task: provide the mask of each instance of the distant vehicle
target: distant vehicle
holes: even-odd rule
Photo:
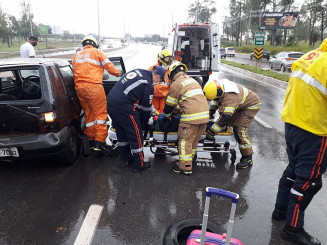
[[[107,48],[113,48],[113,44],[112,43],[108,43]]]
[[[76,47],[75,46],[75,51],[76,53],[82,51],[83,47],[84,46],[80,45]]]
[[[301,56],[305,54],[301,52],[281,52],[277,54],[270,59],[269,65],[271,69],[277,69],[283,71],[281,72],[285,72],[287,70],[291,70],[292,65],[294,61],[301,57]]]
[[[235,49],[232,47],[227,47],[225,48],[226,52],[227,57],[228,56],[235,57]]]
[[[265,49],[263,51],[263,59],[266,59],[268,61],[270,58],[270,51]],[[253,51],[250,55],[250,56],[251,61],[254,57],[254,53]]]
[[[167,49],[173,54],[175,59],[187,65],[188,69],[187,74],[197,80],[200,84],[204,85],[209,79],[209,75],[213,72],[219,71],[220,53],[219,51],[220,47],[220,38],[218,25],[214,24],[205,24],[183,23],[185,24],[175,25],[169,36],[168,45]]]
[[[225,58],[226,60],[226,55],[227,57],[226,52],[225,48],[220,48],[220,52],[221,58]]]

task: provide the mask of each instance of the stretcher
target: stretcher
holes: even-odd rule
[[[152,153],[158,155],[178,155],[178,137],[177,132],[172,132],[156,131],[146,130],[143,131],[144,141],[144,147],[149,147]],[[206,135],[202,135],[200,140],[198,144],[197,152],[219,153],[223,153],[230,154],[230,159],[233,164],[236,159],[236,153],[235,149],[237,145],[237,142],[230,127],[226,132],[222,132],[217,135],[215,135],[214,140],[207,140]],[[106,144],[111,147],[112,150],[115,150],[118,146],[117,138],[115,130],[109,121],[108,136],[106,140]]]

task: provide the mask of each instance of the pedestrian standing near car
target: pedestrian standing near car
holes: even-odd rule
[[[151,163],[144,161],[143,145],[143,135],[142,130],[147,124],[149,120],[152,106],[153,91],[154,91],[153,85],[164,79],[165,73],[165,69],[160,66],[154,66],[151,71],[140,69],[134,69],[127,73],[116,83],[107,96],[107,108],[114,127],[116,131],[119,149],[124,161],[124,166],[133,165],[133,172],[136,173],[146,170],[151,167]]]
[[[38,38],[34,36],[30,36],[28,42],[24,43],[20,48],[20,54],[22,58],[35,58],[36,56],[35,49],[33,48],[37,45],[38,39]]]
[[[285,221],[285,226],[281,233],[281,237],[296,244],[311,245],[320,245],[321,243],[304,230],[304,217],[306,209],[314,197],[322,187],[322,174],[326,172],[327,158],[326,154],[327,144],[327,51],[327,39],[325,39],[318,49],[313,50],[305,54],[293,63],[285,98],[284,105],[282,112],[282,119],[285,123],[285,129],[286,149],[289,159],[289,163],[280,179],[279,184],[275,207],[272,215],[272,219]]]
[[[178,129],[178,141],[179,163],[174,164],[172,171],[176,173],[184,174],[188,176],[192,174],[192,165],[195,160],[198,143],[201,137],[205,132],[207,124],[209,120],[209,108],[208,103],[203,93],[201,86],[197,81],[186,74],[187,70],[186,65],[178,61],[174,61],[168,68],[168,75],[172,82],[169,92],[166,99],[164,110],[164,116],[163,120],[166,124],[170,122],[174,109],[178,106],[181,113],[181,117]]]
[[[85,114],[85,126],[84,134],[88,136],[91,144],[91,148],[95,151],[99,151],[103,150],[103,146],[108,133],[106,121],[107,121],[106,97],[102,82],[104,68],[111,74],[118,77],[122,75],[122,72],[114,67],[107,57],[102,51],[97,49],[98,45],[97,40],[92,36],[87,36],[82,40],[83,50],[80,52],[75,54],[72,61],[75,84],[75,88],[80,102]]]
[[[237,163],[236,168],[241,169],[247,168],[253,164],[252,156],[253,154],[253,149],[247,131],[255,116],[261,107],[261,100],[257,94],[241,85],[226,79],[218,80],[212,80],[207,82],[203,89],[207,100],[216,102],[210,110],[212,115],[213,115],[218,108],[222,111],[220,116],[216,122],[207,131],[206,138],[213,141],[215,135],[225,130],[229,126],[233,126],[233,130],[236,141],[239,143],[239,149],[242,156],[239,163]]]

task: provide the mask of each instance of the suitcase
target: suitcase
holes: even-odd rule
[[[187,241],[187,245],[231,245],[229,244],[236,245],[242,245],[242,242],[236,239],[231,237],[234,221],[235,212],[237,203],[238,203],[239,195],[235,193],[220,189],[210,187],[206,187],[206,196],[205,207],[202,224],[202,230],[196,230],[192,231]],[[232,199],[232,205],[229,222],[227,232],[227,234],[217,234],[210,232],[206,232],[207,226],[209,209],[210,199],[211,195],[215,195]]]

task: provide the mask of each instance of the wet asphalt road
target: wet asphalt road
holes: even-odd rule
[[[204,189],[208,186],[226,189],[240,194],[240,201],[237,207],[233,236],[241,240],[244,245],[284,245],[289,244],[278,237],[284,223],[272,221],[270,217],[273,209],[278,182],[287,162],[285,150],[284,131],[280,116],[285,91],[248,79],[241,79],[236,72],[230,72],[226,66],[222,66],[222,70],[219,74],[219,78],[226,78],[240,83],[258,93],[262,100],[263,104],[258,116],[273,128],[267,128],[255,120],[248,131],[254,147],[254,164],[252,168],[238,171],[230,162],[228,154],[219,154],[199,153],[199,160],[191,177],[171,173],[171,168],[178,156],[155,156],[146,148],[145,155],[153,167],[141,174],[133,174],[130,168],[123,167],[123,162],[117,151],[110,158],[94,157],[90,160],[79,159],[73,166],[63,167],[54,162],[46,160],[5,163],[0,164],[0,245],[19,244],[73,244],[89,208],[93,203],[104,207],[92,244],[150,244],[161,244],[166,231],[169,226],[184,219],[193,217],[201,218],[204,206]],[[305,226],[308,232],[320,239],[323,244],[327,244],[327,207],[325,203],[327,199],[326,186],[324,186],[311,203],[306,213]],[[154,63],[159,47],[140,45],[132,46],[125,50],[114,52],[112,56],[123,55],[128,70],[138,67],[146,68]],[[226,229],[229,216],[230,201],[212,197],[209,219]],[[237,149],[237,160],[241,157]],[[322,180],[326,185],[326,175]]]

